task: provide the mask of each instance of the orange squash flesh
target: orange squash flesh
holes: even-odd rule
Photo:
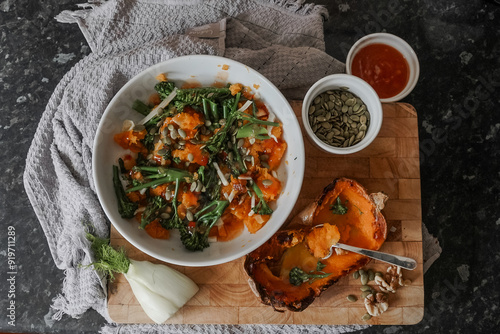
[[[244,266],[247,273],[253,281],[263,303],[270,305],[276,310],[286,308],[292,311],[301,311],[308,307],[322,292],[335,283],[342,277],[366,265],[370,259],[364,256],[349,252],[339,256],[335,252],[327,259],[321,260],[324,254],[332,243],[339,242],[351,245],[374,250],[379,249],[385,240],[387,227],[385,219],[375,204],[369,197],[365,189],[358,182],[344,178],[335,180],[325,188],[313,205],[312,212],[301,225],[292,229],[285,229],[278,232],[269,240],[259,248],[247,255]],[[293,267],[297,266],[307,272],[315,271],[311,267],[319,261],[326,266],[321,271],[331,274],[324,278],[314,280],[297,286],[290,284],[287,274]],[[336,201],[338,196],[348,211],[344,215],[334,214],[331,207]],[[326,224],[325,228],[313,227],[320,224]]]

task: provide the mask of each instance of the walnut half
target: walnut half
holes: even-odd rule
[[[380,288],[384,292],[390,292],[395,293],[398,287],[406,286],[412,283],[410,280],[404,280],[402,274],[401,267],[392,265],[393,266],[388,267],[387,272],[384,278],[377,276],[375,278],[375,282]]]
[[[380,315],[387,310],[389,306],[388,302],[388,298],[386,294],[384,293],[378,292],[374,295],[375,294],[370,294],[366,297],[364,301],[365,307],[368,313],[372,316],[378,316]]]

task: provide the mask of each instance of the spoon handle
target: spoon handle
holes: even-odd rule
[[[414,270],[417,266],[417,262],[413,259],[407,257],[394,255],[377,251],[370,250],[339,243],[332,246],[353,252],[363,255],[388,263],[410,270]]]

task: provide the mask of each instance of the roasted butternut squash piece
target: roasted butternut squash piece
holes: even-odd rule
[[[346,244],[376,250],[382,245],[386,237],[386,221],[379,208],[361,185],[355,181],[340,177],[326,187],[316,201],[310,205],[294,219],[288,227],[276,233],[273,237],[260,247],[246,256],[244,268],[253,282],[262,302],[271,306],[277,310],[288,309],[294,311],[303,311],[325,290],[334,284],[342,277],[364,266],[369,262],[369,258],[350,252],[340,255],[335,253],[326,260],[320,259],[328,254],[330,246],[339,241]],[[306,273],[320,272],[325,274],[306,283],[295,285],[290,283],[290,273],[295,267]],[[323,223],[323,227],[314,227]]]

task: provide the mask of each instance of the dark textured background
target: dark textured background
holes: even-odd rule
[[[362,332],[405,333],[491,333],[500,323],[499,297],[500,211],[499,207],[500,175],[499,159],[500,103],[500,6],[493,1],[472,0],[442,1],[421,0],[341,1],[318,0],[314,2],[327,6],[331,17],[325,24],[326,52],[344,62],[349,48],[360,37],[373,32],[389,32],[404,38],[414,48],[420,59],[421,73],[417,88],[403,101],[413,104],[418,111],[419,123],[423,219],[430,232],[438,237],[443,249],[442,255],[425,276],[425,317],[420,324],[413,326],[376,326]],[[69,0],[30,1],[26,0],[2,0],[0,5],[0,141],[2,156],[0,160],[0,311],[0,330],[23,332],[50,332],[57,333],[96,332],[105,322],[96,312],[89,311],[77,320],[66,316],[59,322],[52,322],[49,310],[51,301],[61,289],[63,273],[55,267],[42,231],[25,193],[22,178],[26,154],[42,112],[54,88],[66,72],[90,51],[77,25],[56,23],[54,16],[66,9],[74,10],[81,1]],[[16,292],[16,328],[9,327],[6,316],[7,276],[6,232],[9,225],[16,227],[18,240],[16,244],[18,269]]]

